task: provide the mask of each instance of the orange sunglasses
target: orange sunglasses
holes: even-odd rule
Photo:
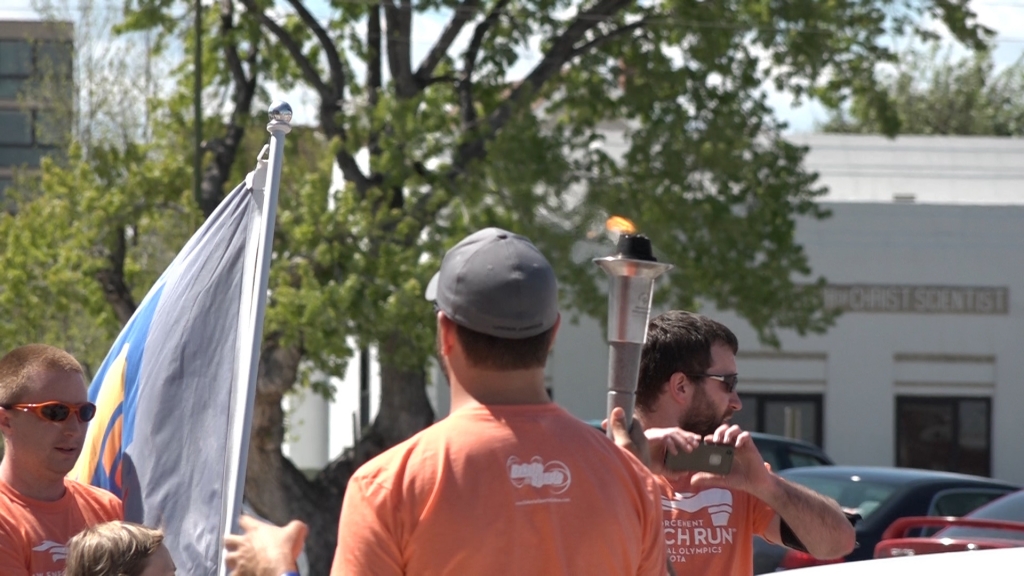
[[[81,404],[72,404],[56,401],[34,404],[9,404],[0,406],[6,409],[12,409],[32,413],[41,419],[53,422],[62,422],[68,419],[72,414],[76,414],[81,422],[88,422],[95,416],[96,406],[92,403],[88,402]]]

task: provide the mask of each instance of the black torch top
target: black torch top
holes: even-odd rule
[[[621,234],[618,240],[616,248],[618,253],[617,256],[628,259],[654,262],[658,262],[653,254],[652,245],[648,237],[641,234]]]

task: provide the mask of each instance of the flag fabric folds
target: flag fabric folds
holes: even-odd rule
[[[239,438],[232,438],[232,422],[243,417],[234,398],[240,388],[251,386],[247,369],[238,367],[245,348],[254,346],[240,328],[253,304],[255,249],[250,237],[261,216],[260,196],[252,192],[251,181],[235,188],[184,247],[149,292],[115,342],[89,388],[89,399],[99,407],[88,431],[83,451],[71,478],[110,490],[125,502],[125,519],[165,530],[166,542],[181,574],[213,576],[218,573],[224,534],[231,529],[225,517],[233,494],[227,488],[237,477],[228,454],[238,450]]]

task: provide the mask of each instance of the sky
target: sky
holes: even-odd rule
[[[1024,52],[1024,0],[974,0],[971,4],[978,14],[980,23],[993,29],[998,33],[994,57],[997,67],[1003,67],[1017,60]],[[814,102],[795,103],[789,95],[777,92],[767,87],[768,101],[780,118],[789,124],[789,133],[811,132],[817,123],[827,118],[823,106]],[[441,15],[427,15],[417,18],[413,32],[413,59],[417,62],[423,57],[445,24],[445,17]],[[312,120],[316,107],[315,97],[304,90],[283,90],[279,94],[295,108],[295,123]],[[32,0],[0,0],[0,19],[37,19],[38,15],[32,8]],[[535,41],[530,51],[524,54],[512,73],[512,77],[522,77],[540,57]],[[309,4],[315,14],[326,13],[326,3],[321,0],[315,0]],[[466,45],[471,28],[467,26],[455,43],[456,49]],[[117,0],[93,0],[98,4],[110,6],[120,5]],[[76,0],[66,0],[74,7]]]

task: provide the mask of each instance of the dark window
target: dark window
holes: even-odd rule
[[[739,394],[744,407],[732,416],[732,422],[747,430],[762,432],[810,442],[818,446],[822,445],[823,438],[822,423],[822,395],[766,394]]]
[[[27,145],[32,145],[32,122],[30,113],[14,110],[0,110],[0,144]]]
[[[25,77],[30,75],[32,71],[32,45],[28,42],[20,40],[0,40],[0,76],[4,76]]]
[[[991,474],[990,429],[991,400],[987,398],[932,398],[908,396],[901,396],[897,398],[896,430],[897,466],[958,472],[986,476]]]
[[[16,100],[23,88],[26,82],[26,79],[20,78],[6,78],[0,77],[0,99],[11,100]]]
[[[51,150],[29,147],[0,145],[0,167],[15,167],[26,166],[34,168],[38,167],[43,156],[53,151]]]

